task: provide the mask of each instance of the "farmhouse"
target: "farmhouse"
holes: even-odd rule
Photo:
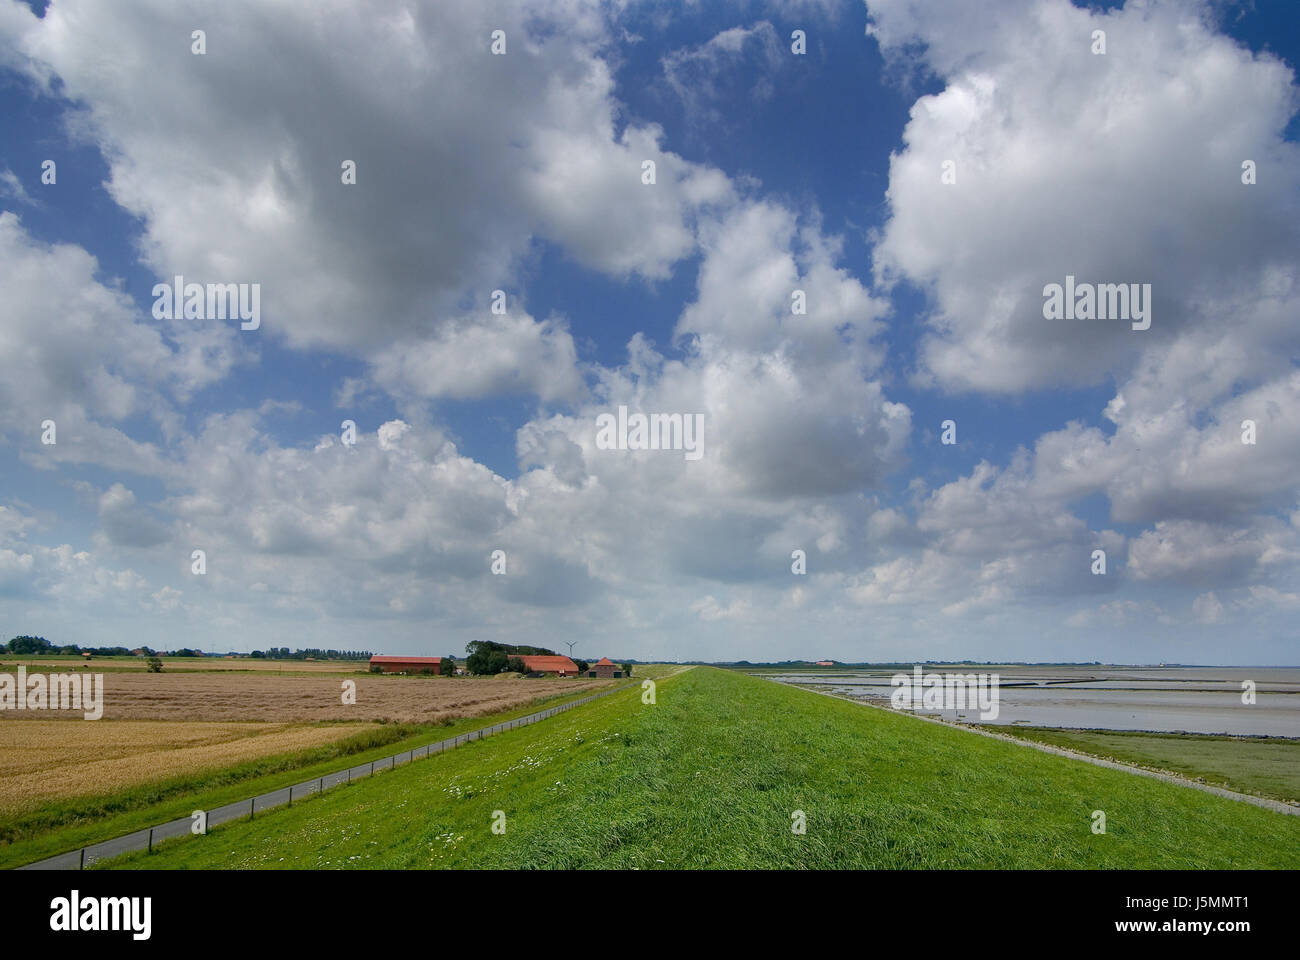
[[[577,665],[567,656],[557,655],[520,655],[519,659],[523,661],[525,666],[530,674],[549,674],[564,677],[576,677],[578,673]]]
[[[443,657],[420,657],[376,655],[371,657],[369,662],[372,672],[378,668],[378,672],[389,673],[421,673],[428,670],[435,674],[439,673]]]
[[[596,662],[588,672],[588,677],[607,678],[622,678],[622,671],[609,658],[605,657]]]

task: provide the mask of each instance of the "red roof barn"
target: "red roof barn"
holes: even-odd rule
[[[578,672],[577,666],[569,657],[560,655],[519,655],[518,659],[522,660],[530,673],[554,674],[562,677],[567,676],[576,676]]]
[[[622,674],[619,668],[608,657],[604,657],[593,665],[593,671],[588,675],[593,675],[599,678],[613,678]]]
[[[441,657],[422,657],[377,655],[370,658],[370,665],[373,672],[378,666],[378,672],[389,673],[421,673],[428,670],[436,674],[440,672]]]

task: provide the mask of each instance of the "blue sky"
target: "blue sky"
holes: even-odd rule
[[[1292,3],[1100,4],[1015,0],[991,18],[971,9],[908,3],[329,4],[312,14],[285,5],[128,3],[119,17],[89,3],[0,6],[0,283],[9,306],[0,442],[0,623],[63,642],[245,649],[311,645],[436,654],[487,637],[645,659],[984,659],[1295,663],[1300,563],[1297,287],[1297,10]],[[1045,324],[1040,289],[1070,273],[1099,282],[1152,282],[1157,314],[1151,331]],[[178,273],[198,282],[260,283],[263,325],[153,319],[153,285]],[[597,448],[595,418],[618,407],[704,416],[705,456]],[[808,292],[807,319],[789,313],[794,288]],[[1245,416],[1260,425],[1256,445],[1238,438]],[[504,319],[488,310],[493,289],[508,294]],[[1242,184],[1239,162],[1254,158],[1260,179]],[[358,160],[355,186],[338,178],[344,159]],[[45,418],[58,422],[58,443],[40,443]],[[507,31],[505,56],[488,52],[496,28]],[[342,420],[356,421],[358,444],[340,442]],[[657,161],[658,182],[640,182],[644,159]],[[192,550],[204,549],[209,572],[192,573]],[[957,422],[957,444],[939,442],[946,419]],[[504,576],[489,569],[497,548],[510,558]],[[57,161],[57,183],[41,183],[44,160]],[[793,550],[807,553],[807,574],[791,572]],[[205,30],[206,53],[192,53],[191,30]]]

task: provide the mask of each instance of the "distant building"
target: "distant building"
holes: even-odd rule
[[[377,666],[378,672],[389,673],[422,673],[428,669],[435,674],[440,673],[440,667],[443,657],[421,657],[377,655],[371,657],[369,662],[373,672]]]
[[[815,662],[817,666],[834,666],[834,661],[830,660],[823,660]]]
[[[613,662],[606,657],[604,657],[593,665],[587,674],[588,677],[601,678],[622,678],[622,671]]]
[[[512,655],[523,661],[529,674],[549,674],[564,677],[576,677],[578,673],[577,665],[568,657],[560,655]]]

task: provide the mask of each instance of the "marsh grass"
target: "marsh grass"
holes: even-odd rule
[[[1101,757],[1177,774],[1241,792],[1287,801],[1300,801],[1300,739],[1096,730],[1065,730],[1053,728],[993,726],[988,729]]]

